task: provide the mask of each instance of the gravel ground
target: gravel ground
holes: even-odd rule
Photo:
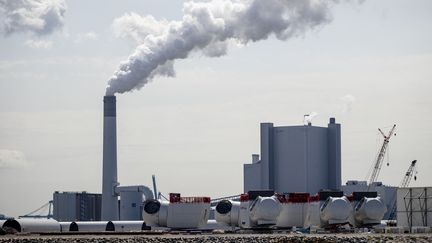
[[[305,235],[291,234],[223,234],[217,235],[213,234],[199,235],[174,235],[167,234],[163,235],[67,235],[49,236],[27,235],[10,235],[0,236],[0,243],[13,242],[27,242],[25,243],[36,242],[50,243],[73,242],[77,243],[84,242],[108,242],[129,243],[148,242],[163,243],[186,242],[215,242],[219,243],[226,242],[234,243],[241,242],[245,243],[254,242],[275,242],[273,243],[283,242],[351,242],[355,243],[360,242],[432,242],[432,234],[343,234],[309,234]]]

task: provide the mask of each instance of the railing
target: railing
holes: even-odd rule
[[[211,205],[212,207],[217,205],[219,202],[223,200],[238,201],[240,200],[240,196],[242,195],[238,194],[240,195],[227,196],[225,197],[215,198],[211,200]]]

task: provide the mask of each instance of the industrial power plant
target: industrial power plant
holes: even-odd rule
[[[271,123],[261,123],[260,154],[253,154],[251,163],[243,165],[244,191],[237,195],[214,199],[207,196],[184,197],[179,193],[170,193],[168,198],[161,197],[157,192],[154,179],[153,191],[145,185],[120,186],[117,175],[116,96],[105,96],[103,100],[103,135],[102,194],[82,192],[54,192],[52,204],[53,215],[48,215],[47,219],[36,219],[29,214],[17,219],[0,220],[0,225],[5,232],[119,232],[189,230],[226,230],[232,232],[247,230],[272,230],[301,229],[309,232],[366,229],[378,231],[388,229],[413,232],[429,232],[431,219],[430,206],[427,201],[431,194],[431,188],[408,188],[411,178],[415,177],[417,160],[412,162],[405,176],[401,187],[389,187],[375,181],[380,171],[388,144],[394,132],[394,125],[387,135],[381,130],[384,140],[376,159],[370,181],[349,181],[343,186],[341,182],[341,125],[337,123],[335,118],[330,118],[327,128],[314,126],[309,122],[299,126],[275,126]],[[394,227],[387,228],[387,223],[392,223]]]

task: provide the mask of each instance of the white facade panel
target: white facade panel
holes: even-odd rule
[[[292,227],[294,226],[299,227],[303,227],[305,222],[306,214],[308,208],[308,204],[306,203],[283,203],[281,204],[282,208],[280,215],[278,217],[276,226],[281,228],[288,227]]]
[[[208,216],[209,218],[210,205],[209,203],[171,203],[168,208],[167,227],[176,228],[198,228],[203,227],[207,224]]]

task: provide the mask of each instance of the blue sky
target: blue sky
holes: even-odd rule
[[[259,152],[259,122],[273,122],[277,125],[297,125],[302,123],[303,115],[312,112],[318,113],[312,124],[325,127],[330,116],[334,116],[342,125],[342,179],[364,179],[380,145],[377,128],[397,124],[397,136],[392,139],[389,152],[390,167],[383,167],[380,178],[385,184],[398,185],[413,158],[418,160],[419,174],[414,186],[431,185],[432,135],[431,125],[432,51],[432,2],[427,0],[406,1],[400,0],[365,1],[361,4],[341,3],[331,9],[333,21],[298,38],[281,41],[274,38],[244,46],[232,44],[227,55],[219,58],[208,58],[198,53],[175,63],[176,78],[158,78],[139,91],[118,95],[118,158],[119,180],[122,185],[140,184],[151,185],[151,175],[156,174],[159,188],[163,193],[178,192],[189,195],[218,196],[237,194],[242,191],[242,164],[250,162],[250,154]],[[121,62],[133,52],[137,44],[131,40],[116,38],[112,26],[113,20],[129,12],[153,16],[157,19],[181,20],[183,1],[176,0],[140,1],[91,1],[75,0],[67,2],[63,28],[41,38],[30,33],[17,33],[0,39],[0,150],[4,155],[0,169],[0,213],[16,216],[28,212],[51,199],[55,190],[100,192],[102,152],[102,101],[107,81]]]

